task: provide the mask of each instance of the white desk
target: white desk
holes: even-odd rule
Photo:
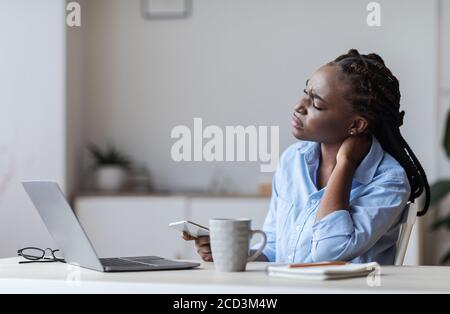
[[[102,273],[60,263],[46,263],[18,264],[19,258],[0,259],[0,293],[164,293],[171,294],[186,293],[199,294],[203,293],[232,294],[316,293],[450,293],[450,267],[434,267],[429,266],[411,267],[381,267],[380,286],[369,286],[365,277],[330,281],[301,281],[266,276],[264,271],[266,264],[261,262],[249,263],[246,272],[236,273],[219,273],[215,271],[212,263],[202,263],[201,267],[191,270],[138,272],[126,273]]]

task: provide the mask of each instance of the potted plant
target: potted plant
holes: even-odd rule
[[[127,170],[131,163],[130,159],[112,145],[110,145],[104,150],[95,145],[90,144],[88,148],[95,162],[95,170],[94,177],[97,189],[105,191],[118,191],[123,187],[126,179]]]
[[[442,201],[446,197],[450,191],[450,182],[449,178],[444,180],[440,180],[434,183],[430,188],[431,191],[430,206],[436,205]],[[444,149],[448,158],[450,159],[450,110],[447,115],[443,144]],[[450,230],[450,215],[438,220],[432,226],[433,230],[444,227],[448,230]],[[446,263],[450,261],[450,251],[448,251],[442,259],[441,262]]]

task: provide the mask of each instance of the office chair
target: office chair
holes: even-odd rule
[[[408,202],[405,208],[404,217],[406,216],[406,220],[403,220],[403,222],[400,226],[400,230],[399,235],[396,246],[397,251],[396,252],[395,260],[394,265],[399,266],[403,265],[404,260],[409,241],[412,229],[416,221],[418,204],[416,203]]]

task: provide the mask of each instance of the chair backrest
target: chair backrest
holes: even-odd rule
[[[399,266],[403,265],[404,260],[409,241],[412,229],[416,221],[417,215],[417,203],[408,202],[406,206],[404,214],[407,218],[402,220],[404,222],[400,226],[400,231],[396,247],[395,266]]]

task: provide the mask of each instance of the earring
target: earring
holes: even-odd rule
[[[352,130],[348,133],[350,133],[350,135],[354,135],[354,131]]]

